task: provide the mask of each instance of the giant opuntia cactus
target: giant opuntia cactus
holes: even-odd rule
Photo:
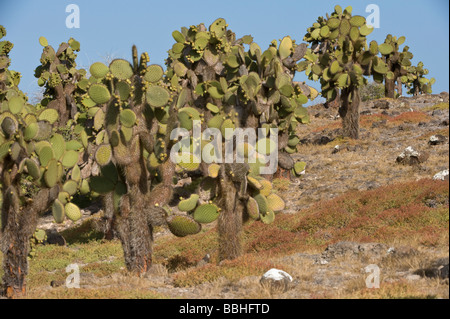
[[[385,96],[389,98],[395,98],[395,90],[397,87],[398,95],[402,95],[402,84],[401,77],[408,74],[408,69],[411,65],[411,59],[413,58],[413,54],[409,51],[409,47],[406,45],[400,53],[400,46],[406,41],[404,36],[398,38],[389,34],[386,38],[383,44],[378,45],[378,49],[389,70],[386,74],[385,79]]]
[[[293,82],[297,62],[304,56],[306,45],[297,45],[290,37],[286,37],[279,43],[275,40],[265,52],[254,42],[251,36],[238,37],[228,29],[225,19],[216,19],[208,29],[202,24],[172,32],[176,42],[169,52],[167,76],[171,85],[171,90],[178,93],[177,108],[180,128],[192,133],[197,130],[215,129],[218,134],[214,139],[188,139],[190,148],[185,157],[190,159],[202,154],[203,161],[199,163],[178,163],[177,169],[193,179],[193,183],[199,185],[195,193],[180,199],[178,210],[185,213],[170,216],[168,222],[169,229],[177,236],[185,236],[199,232],[202,224],[218,220],[219,242],[219,259],[233,259],[241,254],[240,238],[243,218],[250,218],[268,223],[274,220],[276,212],[284,209],[284,201],[272,191],[272,183],[260,175],[259,168],[264,165],[257,159],[279,150],[280,163],[284,164],[284,168],[299,173],[288,153],[293,153],[299,140],[295,134],[296,124],[309,122],[308,111],[301,105],[308,101],[308,97],[315,97],[317,92],[302,83]],[[215,138],[220,145],[219,151],[225,154],[223,145],[227,128],[234,129],[249,129],[256,133],[257,128],[267,128],[266,134],[255,146],[243,141],[233,143],[234,154],[241,154],[245,160],[241,163],[237,162],[235,156],[232,163],[214,159],[218,154],[204,151]],[[278,133],[272,141],[268,134],[274,128],[278,129]],[[251,163],[249,156],[253,151],[256,156],[256,163]],[[249,45],[249,50],[245,51],[244,44]]]
[[[77,56],[75,52],[80,51],[80,43],[72,38],[66,43],[62,43],[56,51],[50,46],[45,38],[41,37],[38,42],[44,47],[40,60],[41,64],[35,69],[35,75],[38,79],[38,86],[45,86],[44,97],[40,104],[44,107],[57,110],[60,114],[57,125],[60,126],[65,126],[69,119],[73,119],[78,110],[77,103],[75,96],[80,95],[87,85],[87,80],[83,78],[86,74],[86,70],[82,69],[77,69],[75,60]]]
[[[423,76],[429,74],[429,70],[424,68],[423,62],[419,62],[417,66],[411,66],[407,68],[408,73],[401,78],[402,82],[406,85],[408,89],[407,93],[416,96],[420,94],[432,94],[432,86],[435,82],[435,78],[428,79]]]
[[[38,216],[43,213],[51,207],[56,221],[61,222],[66,216],[74,221],[81,217],[80,209],[74,204],[70,202],[71,198],[80,188],[80,169],[77,164],[83,145],[72,138],[68,140],[62,135],[57,132],[60,116],[59,109],[44,107],[38,109],[27,102],[27,97],[18,88],[20,76],[16,73],[8,69],[9,63],[8,52],[2,49],[1,61],[7,61],[0,68],[0,100],[1,104],[0,123],[0,184],[2,188],[2,226],[1,247],[3,255],[3,266],[4,270],[3,283],[6,295],[11,297],[25,292],[25,277],[28,272],[28,265],[27,258],[30,246],[30,239],[36,228]],[[36,192],[23,193],[23,184],[31,181],[36,187]],[[5,42],[1,42],[0,47],[5,48]]]
[[[93,119],[93,134],[95,138],[92,154],[97,164],[101,167],[99,175],[90,177],[90,187],[92,191],[103,196],[106,217],[112,220],[123,246],[126,265],[128,270],[139,273],[145,272],[150,268],[152,260],[153,226],[165,224],[166,213],[163,208],[172,198],[172,184],[175,172],[175,164],[170,161],[168,156],[171,143],[169,132],[175,127],[177,119],[174,107],[177,102],[175,94],[168,89],[168,85],[163,82],[164,71],[160,65],[148,65],[149,58],[147,53],[142,53],[139,59],[136,47],[132,47],[133,63],[121,59],[115,59],[107,66],[99,61],[90,66],[91,76],[87,88],[88,96],[94,103],[87,111]]]
[[[305,71],[309,78],[316,81],[320,79],[322,90],[322,96],[329,101],[333,101],[340,89],[340,104],[339,113],[342,119],[344,136],[359,139],[359,108],[360,102],[359,87],[368,82],[364,76],[372,75],[377,82],[383,82],[384,76],[390,71],[385,63],[378,55],[378,44],[373,40],[368,47],[366,37],[374,30],[367,25],[364,17],[356,15],[352,17],[352,7],[347,7],[344,11],[340,6],[336,6],[333,13],[325,18],[321,17],[307,31],[304,40],[312,44],[305,56],[305,60],[298,64],[299,71]]]

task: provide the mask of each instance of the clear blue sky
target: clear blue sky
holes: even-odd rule
[[[219,17],[225,18],[231,28],[239,37],[250,33],[262,48],[267,48],[270,41],[288,35],[301,43],[307,28],[319,17],[332,12],[335,5],[339,4],[344,8],[350,4],[353,8],[353,14],[367,16],[366,7],[371,4],[376,4],[380,10],[380,28],[375,30],[369,37],[369,41],[373,39],[382,42],[387,34],[406,37],[406,44],[414,54],[413,65],[422,60],[430,72],[429,77],[435,77],[437,81],[433,88],[433,92],[449,91],[449,0],[407,1],[402,0],[338,1],[321,0],[317,1],[289,0],[280,1],[270,0],[229,0],[225,1],[205,0],[188,1],[174,0],[161,1],[115,0],[42,0],[38,1],[24,0],[0,0],[0,24],[7,28],[7,39],[15,44],[11,53],[12,69],[21,72],[23,76],[20,88],[30,94],[38,90],[37,80],[34,76],[34,69],[38,66],[42,48],[38,43],[39,36],[45,36],[51,45],[55,47],[73,37],[82,44],[77,60],[78,66],[87,67],[94,62],[104,60],[104,56],[109,55],[131,59],[131,45],[136,43],[139,52],[148,51],[152,63],[163,64],[169,50],[174,42],[171,32],[184,26],[203,23],[207,26]],[[69,14],[64,11],[69,4],[77,4],[80,9],[80,29],[68,29],[65,24],[66,18]],[[302,73],[296,79],[303,81],[308,79]],[[308,82],[308,84],[320,89],[319,83]]]

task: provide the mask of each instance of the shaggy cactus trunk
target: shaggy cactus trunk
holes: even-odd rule
[[[342,89],[341,96],[342,105],[339,110],[339,115],[341,116],[343,125],[343,135],[350,138],[355,139],[359,139],[359,132],[360,126],[359,122],[360,116],[360,98],[359,89],[352,87]]]
[[[3,256],[3,264],[4,274],[2,278],[4,295],[9,298],[16,298],[26,295],[26,277],[28,273],[28,256],[30,248],[30,240],[36,228],[39,214],[45,211],[55,199],[58,193],[58,187],[51,189],[45,188],[39,191],[33,200],[28,202],[28,204],[20,208],[18,202],[18,187],[10,186],[3,193],[2,215],[1,244],[1,249]]]
[[[223,209],[218,219],[219,247],[219,259],[222,260],[233,259],[238,257],[242,254],[241,239],[244,207],[242,202],[239,199],[239,195],[234,182],[227,178],[226,174],[224,174],[224,178],[220,183],[219,195],[220,194],[219,206]]]

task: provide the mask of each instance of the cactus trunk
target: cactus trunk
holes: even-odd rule
[[[33,201],[21,208],[8,200],[3,200],[2,210],[1,249],[3,256],[3,264],[4,274],[2,278],[3,282],[3,292],[6,297],[11,298],[23,297],[26,293],[26,276],[28,273],[28,257],[30,246],[30,240],[36,228],[39,215],[49,208],[50,205],[57,197],[59,190],[57,186],[53,189],[44,188],[38,192]],[[12,186],[3,191],[3,198],[7,198],[6,192],[11,190]]]
[[[242,251],[241,244],[241,238],[243,218],[243,213],[244,207],[238,196],[238,192],[233,181],[232,181],[224,174],[223,179],[220,184],[220,197],[219,206],[223,209],[218,220],[219,244],[219,259],[221,260],[234,259],[241,255]]]
[[[395,97],[395,90],[396,88],[395,79],[387,79],[386,77],[385,84],[385,95],[387,98],[391,98],[394,99]]]
[[[136,209],[125,218],[123,217],[118,217],[116,221],[116,228],[123,247],[125,262],[128,271],[135,273],[139,275],[148,271],[152,264],[153,229],[151,225],[147,225],[146,218],[143,211]]]
[[[358,88],[350,87],[342,89],[341,94],[341,106],[339,109],[339,115],[341,116],[343,125],[343,135],[350,138],[355,139],[359,139],[359,130],[360,126],[359,122],[360,116],[360,96]]]

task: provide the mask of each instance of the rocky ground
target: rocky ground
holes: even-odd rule
[[[300,179],[291,182],[282,180],[276,185],[287,202],[287,213],[298,214],[316,203],[334,198],[352,190],[364,191],[377,188],[381,186],[433,177],[441,171],[448,170],[449,148],[449,124],[448,93],[393,100],[387,99],[364,102],[361,111],[361,139],[356,141],[341,138],[340,120],[335,109],[325,109],[322,104],[309,107],[312,123],[299,128],[298,134],[302,140],[294,159],[307,162],[306,174]],[[235,281],[223,278],[190,287],[178,287],[174,282],[174,272],[170,272],[162,265],[156,265],[145,278],[136,278],[120,272],[101,277],[89,272],[82,273],[82,288],[109,289],[143,289],[167,298],[372,298],[400,298],[416,295],[448,298],[448,244],[435,247],[423,247],[414,243],[410,245],[400,242],[391,245],[342,241],[329,246],[324,250],[307,251],[274,258],[273,263],[283,265],[283,270],[290,274],[293,280],[282,283],[260,285],[262,273],[257,276],[244,276]],[[94,205],[83,210],[83,218],[74,225],[69,221],[62,225],[55,225],[48,216],[41,219],[39,227],[55,234],[80,224],[98,214],[99,205]],[[367,266],[372,264],[380,268],[381,285],[376,294],[370,289],[365,289],[366,281],[372,270],[367,270]],[[66,296],[60,291],[55,295],[52,286],[39,287],[40,294],[61,297]],[[156,237],[163,238],[169,236],[166,231],[161,230]],[[196,266],[205,266],[207,258]],[[31,295],[38,296],[36,290],[31,289]],[[446,203],[448,223],[448,198]],[[178,273],[188,271],[182,268]]]

